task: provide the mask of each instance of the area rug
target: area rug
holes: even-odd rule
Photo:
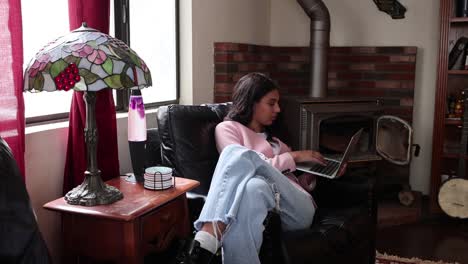
[[[410,258],[412,259],[407,258],[403,258],[396,256],[378,253],[377,251],[376,256],[376,264],[461,264],[457,262],[432,261],[424,260],[423,260],[416,258]]]

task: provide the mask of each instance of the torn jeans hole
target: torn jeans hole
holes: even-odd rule
[[[267,178],[262,176],[256,176],[259,178],[263,180],[269,184],[271,188],[272,192],[274,196],[275,204],[274,212],[280,213],[281,211],[280,204],[280,200],[281,196],[276,186],[276,184]]]

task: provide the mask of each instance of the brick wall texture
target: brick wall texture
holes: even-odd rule
[[[412,118],[417,47],[365,47],[330,47],[328,55],[328,95],[344,97],[380,97],[385,99],[386,105],[386,114],[397,115],[411,122]],[[223,102],[230,101],[234,85],[244,74],[255,71],[267,74],[279,84],[281,95],[308,95],[309,75],[309,47],[278,47],[233,43],[214,43],[214,102]]]

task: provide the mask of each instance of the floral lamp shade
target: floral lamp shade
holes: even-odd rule
[[[119,89],[144,88],[152,85],[151,74],[145,63],[133,50],[120,40],[88,27],[84,22],[83,26],[48,44],[40,50],[30,62],[25,72],[24,81],[24,90],[33,92],[62,90],[67,91],[71,89],[77,91],[98,91],[105,88]]]

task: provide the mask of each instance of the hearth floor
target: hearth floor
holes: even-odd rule
[[[397,201],[382,201],[378,203],[378,209],[377,218],[378,228],[408,224],[415,223],[420,221],[422,216],[422,210],[421,195],[416,193],[416,197],[414,203],[410,206],[405,206],[401,204]]]
[[[442,260],[448,262],[457,262],[461,264],[468,264],[468,221],[461,221],[449,218],[445,216],[438,216],[437,218],[425,219],[417,223],[407,224],[381,228],[377,231],[377,239],[376,248],[379,252],[409,258],[415,257],[428,260],[437,261]]]
[[[420,193],[415,192],[415,200],[411,206],[405,206],[397,201],[380,201],[378,204],[378,228],[381,228],[406,224],[415,223],[421,221],[422,215],[422,199]]]

